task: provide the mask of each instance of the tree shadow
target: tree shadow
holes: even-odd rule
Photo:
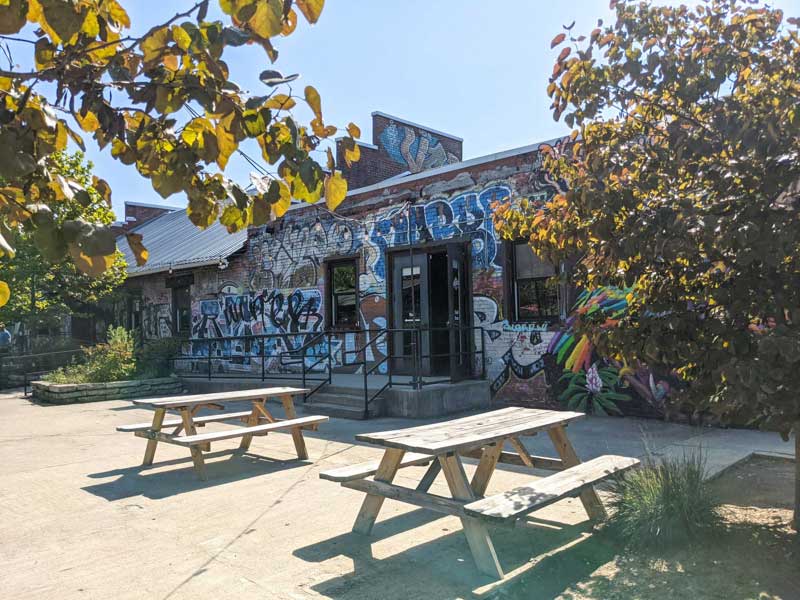
[[[116,478],[112,480],[84,487],[81,489],[110,501],[114,501],[139,496],[143,496],[155,500],[162,499],[194,491],[231,483],[240,480],[301,467],[307,467],[310,462],[298,459],[288,460],[274,459],[250,453],[223,451],[204,453],[208,481],[202,481],[197,477],[190,457],[161,461],[149,466],[136,465],[87,475],[94,479]],[[159,470],[164,467],[178,465],[184,467],[179,469]],[[226,457],[228,460],[213,460]]]
[[[499,559],[507,577],[502,581],[497,582],[477,571],[460,524],[449,525],[452,521],[438,523],[444,516],[422,509],[418,509],[377,522],[371,535],[367,536],[350,532],[295,550],[292,554],[306,561],[320,563],[342,556],[352,560],[352,571],[313,585],[314,591],[326,597],[338,600],[354,600],[364,598],[438,600],[469,597],[526,598],[551,598],[575,583],[581,581],[615,556],[618,546],[587,532],[590,527],[588,522],[569,525],[533,518],[524,526],[490,528],[490,533]],[[385,556],[393,538],[423,525],[430,529],[439,526],[445,533],[435,539],[409,546],[401,541],[396,542],[402,546],[396,553]],[[511,592],[524,583],[530,582],[529,588],[537,590],[534,595],[516,596]],[[384,557],[376,559],[376,547]]]
[[[588,598],[636,598],[651,600],[680,596],[699,599],[742,598],[796,598],[800,589],[800,571],[798,559],[800,555],[800,542],[783,521],[768,525],[749,523],[727,523],[703,539],[672,546],[624,551],[614,562],[563,592],[560,597],[566,600],[576,600]],[[525,586],[518,586],[513,591],[526,599],[529,589]],[[613,535],[603,534],[604,539],[614,544]]]

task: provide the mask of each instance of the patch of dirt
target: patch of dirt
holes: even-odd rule
[[[722,529],[707,540],[673,549],[660,549],[646,553],[639,551],[619,551],[618,545],[608,533],[600,532],[553,563],[499,592],[496,598],[521,599],[557,598],[563,600],[659,600],[673,597],[708,600],[800,600],[800,536],[790,528],[794,490],[794,461],[758,457],[748,460],[724,473],[711,484],[721,503]]]

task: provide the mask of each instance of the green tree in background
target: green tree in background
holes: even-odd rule
[[[183,2],[180,11],[164,23],[149,24],[143,35],[131,35],[131,21],[122,0],[0,0],[0,49],[10,67],[0,70],[0,197],[0,258],[14,256],[13,230],[32,227],[41,232],[33,237],[35,245],[50,255],[68,255],[81,271],[96,277],[112,266],[116,239],[108,226],[51,219],[57,204],[76,192],[76,183],[50,170],[46,159],[72,141],[83,149],[82,135],[92,136],[98,146],[151,181],[154,189],[165,198],[182,191],[188,198],[187,216],[199,227],[207,227],[218,219],[232,232],[265,222],[287,211],[292,198],[313,203],[324,197],[331,211],[344,199],[348,188],[328,148],[326,170],[311,156],[321,142],[337,133],[337,127],[324,123],[320,94],[309,84],[296,96],[291,85],[297,77],[269,69],[262,71],[263,93],[249,94],[240,89],[224,56],[228,49],[247,44],[263,47],[265,63],[279,58],[272,40],[293,34],[302,17],[309,25],[319,21],[325,0],[217,0],[225,20],[207,20],[211,1]],[[247,139],[256,141],[271,172],[252,195],[223,175],[230,158]],[[349,164],[359,159],[359,128],[350,122],[342,140],[345,161]],[[128,233],[128,242],[140,265],[147,260],[146,242],[138,233]],[[314,115],[307,126],[294,118],[292,110],[300,99]],[[112,191],[104,180],[92,179],[95,190],[108,200]],[[0,276],[0,306],[9,300],[10,289]],[[18,67],[21,55],[32,67]]]
[[[718,415],[722,420],[761,425],[785,436],[800,432],[800,93],[800,21],[755,1],[707,0],[693,7],[657,6],[645,2],[611,1],[617,20],[578,37],[569,28],[552,41],[560,50],[548,89],[555,118],[574,128],[572,143],[549,151],[545,166],[570,189],[542,206],[517,197],[498,210],[496,224],[506,237],[526,237],[537,252],[553,260],[579,257],[574,272],[578,284],[590,290],[602,286],[630,287],[627,311],[613,327],[601,319],[582,319],[580,329],[604,355],[631,362],[640,361],[662,371],[674,370],[689,386],[678,398],[685,408]],[[800,467],[794,525],[800,524]]]
[[[0,321],[24,323],[33,329],[40,327],[51,327],[57,324],[60,317],[66,314],[79,315],[87,313],[104,299],[109,298],[125,278],[125,263],[121,254],[116,251],[108,268],[95,278],[81,272],[70,258],[54,250],[51,240],[38,238],[46,234],[30,222],[26,227],[16,230],[12,239],[16,252],[14,258],[2,263],[3,278],[15,291],[7,304],[0,309]],[[82,189],[54,205],[51,218],[58,227],[69,221],[85,223],[89,226],[108,226],[114,221],[114,215],[108,203],[92,185],[92,164],[85,161],[82,152],[71,153],[57,152],[48,158],[49,168],[54,175],[77,183]]]

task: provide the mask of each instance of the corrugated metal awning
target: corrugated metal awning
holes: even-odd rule
[[[149,261],[142,267],[137,266],[134,256],[124,235],[117,238],[117,245],[126,260],[128,277],[132,277],[165,271],[189,268],[217,263],[243,248],[247,239],[247,230],[231,234],[218,221],[203,231],[191,222],[183,209],[154,218],[131,231],[143,235],[143,243],[149,253]]]

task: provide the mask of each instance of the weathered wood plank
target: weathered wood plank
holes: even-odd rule
[[[365,498],[360,509],[353,527],[354,532],[366,535],[370,533],[373,527],[384,501],[384,496],[369,493]],[[378,482],[391,483],[399,468],[399,466],[405,453],[401,450],[393,449],[387,449],[384,454],[374,478]]]
[[[503,572],[487,529],[483,522],[465,515],[461,520],[467,540],[478,570],[487,575],[499,579],[503,579]],[[475,495],[466,476],[460,458],[455,454],[438,456],[454,501],[474,501]]]
[[[308,454],[301,428],[292,428],[291,433],[296,450],[299,459],[304,460],[308,458]],[[281,400],[287,419],[296,419],[296,414],[293,402],[293,398],[291,394],[285,394],[281,396]]]
[[[342,486],[382,497],[400,501],[448,515],[465,516],[464,509],[465,501],[459,501],[406,487],[367,479],[359,479],[355,480],[342,482]]]
[[[356,464],[329,470],[320,473],[319,478],[336,482],[345,482],[370,477],[376,473],[380,464],[380,460],[372,460]],[[430,463],[434,458],[433,456],[413,453],[409,453],[404,456],[399,465],[399,468],[411,466],[424,465]]]
[[[190,452],[194,465],[195,470],[198,476],[201,480],[206,481],[207,479],[204,460],[201,449],[196,445],[190,446]],[[186,437],[190,437],[196,435],[196,430],[192,421],[191,415],[188,409],[184,407],[180,410],[183,423],[183,428],[187,435]],[[203,442],[207,449],[208,442]]]
[[[223,422],[231,420],[242,420],[250,415],[252,411],[240,411],[236,412],[226,413],[195,417],[193,419],[196,426],[202,425],[206,423],[217,422]],[[122,432],[132,432],[150,430],[152,426],[151,422],[117,426],[116,430]],[[183,421],[179,418],[171,418],[163,421],[162,428],[181,426]]]
[[[157,447],[158,441],[154,439],[150,439],[147,444],[142,464],[146,466],[152,465]],[[157,409],[154,414],[152,423],[150,427],[152,431],[160,431],[165,417],[166,411],[165,409]]]
[[[432,461],[416,488],[416,490],[423,492],[427,492],[430,488],[441,471],[441,464],[437,459]]]
[[[488,446],[483,449],[480,461],[473,475],[471,482],[471,487],[476,497],[480,497],[484,496],[490,480],[502,451],[503,446],[501,442],[493,445]]]
[[[495,495],[467,504],[465,510],[468,515],[487,520],[506,521],[519,518],[533,511],[544,507],[566,497],[576,495],[581,491],[614,475],[639,464],[636,458],[607,455],[574,466],[555,474],[536,480],[507,492]]]
[[[361,434],[357,435],[356,439],[363,442],[410,451],[437,455],[482,446],[498,440],[514,436],[528,435],[557,426],[585,416],[581,413],[512,407],[436,424],[392,431]]]
[[[274,423],[268,423],[251,427],[240,427],[223,431],[206,433],[187,436],[180,436],[173,439],[175,444],[186,446],[191,446],[207,442],[238,438],[248,434],[254,434],[285,429],[298,429],[329,421],[327,416],[312,415],[298,418],[278,421]]]
[[[556,427],[548,430],[548,434],[556,450],[566,467],[573,467],[581,463],[563,427]],[[608,516],[595,490],[591,487],[586,487],[580,494],[581,501],[590,518],[594,521],[602,521]]]
[[[273,397],[281,397],[288,394],[293,396],[307,393],[309,389],[286,387],[270,387],[248,390],[241,390],[203,394],[136,399],[131,401],[137,405],[168,408],[177,408],[201,404],[205,405],[220,402],[242,401]]]
[[[533,461],[534,468],[545,470],[559,471],[565,468],[562,461],[556,458],[546,457],[534,455],[529,455]],[[526,464],[518,453],[503,451],[500,456],[498,462],[504,464],[508,464],[520,466],[526,466]],[[472,449],[459,451],[459,454],[465,457],[476,458],[480,459],[482,455],[482,448],[474,448]]]

